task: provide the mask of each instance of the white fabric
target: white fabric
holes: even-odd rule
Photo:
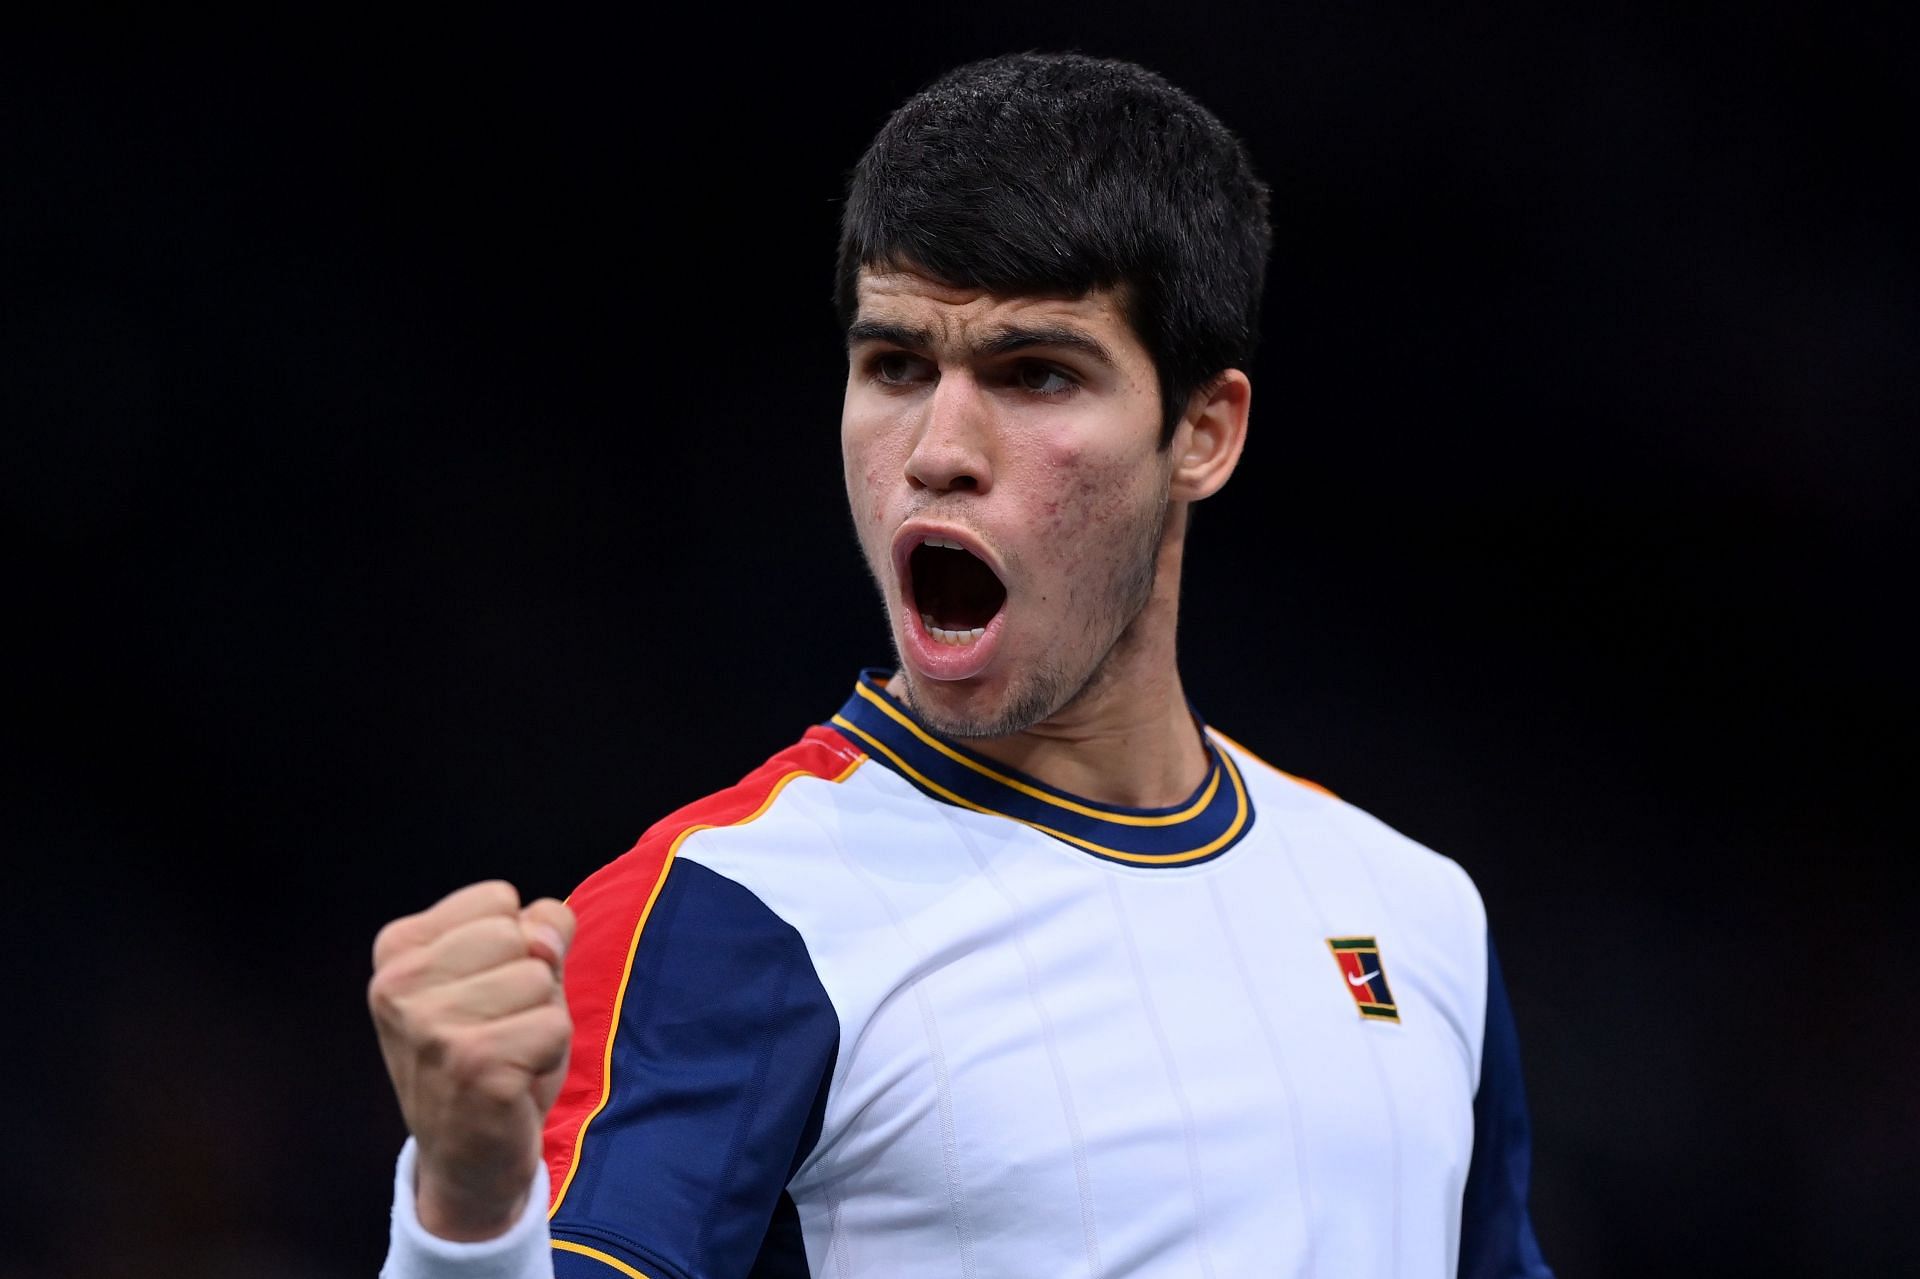
[[[418,1222],[415,1199],[417,1144],[410,1136],[403,1145],[396,1167],[389,1251],[379,1279],[551,1279],[551,1251],[546,1226],[548,1177],[544,1163],[538,1169],[525,1210],[507,1233],[493,1240],[467,1243],[445,1240],[430,1233]]]

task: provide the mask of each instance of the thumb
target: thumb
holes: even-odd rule
[[[565,954],[573,939],[576,921],[571,909],[563,903],[552,898],[541,898],[522,908],[519,913],[520,927],[532,954],[550,964],[557,975],[561,973]]]

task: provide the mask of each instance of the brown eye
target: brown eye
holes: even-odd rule
[[[1026,363],[1020,366],[1015,374],[1017,383],[1021,388],[1043,396],[1058,396],[1070,392],[1076,385],[1071,378],[1051,366],[1038,363]]]
[[[884,383],[903,384],[914,380],[920,362],[917,358],[902,352],[887,352],[876,357],[871,364],[875,378]]]

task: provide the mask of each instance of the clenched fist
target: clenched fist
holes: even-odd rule
[[[491,880],[459,889],[425,911],[388,923],[375,940],[368,998],[383,1054],[406,1124],[417,1142],[417,1209],[419,1222],[431,1233],[454,1241],[492,1238],[504,1232],[522,1212],[541,1153],[541,1129],[564,1076],[572,1027],[562,987],[562,961],[575,926],[568,906],[547,897],[522,907],[515,887]]]

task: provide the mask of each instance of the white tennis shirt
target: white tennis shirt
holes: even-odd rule
[[[1528,1130],[1513,1033],[1478,894],[1462,869],[1317,787],[1276,770],[1209,728],[1210,773],[1188,801],[1161,811],[1114,808],[1056,791],[931,734],[866,671],[842,711],[734,787],[666,819],[572,895],[581,926],[566,963],[576,1033],[567,1082],[547,1127],[547,1163],[527,1216],[503,1239],[452,1245],[425,1235],[412,1214],[411,1142],[399,1165],[388,1279],[845,1277],[1314,1277],[1332,1279],[1546,1276],[1526,1209]]]

